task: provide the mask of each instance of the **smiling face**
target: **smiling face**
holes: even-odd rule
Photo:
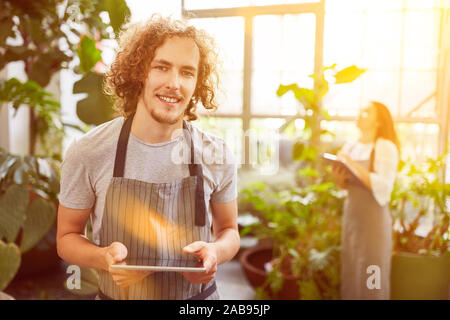
[[[147,78],[144,85],[144,89],[140,98],[146,110],[154,120],[161,123],[168,124],[174,124],[182,120],[185,111],[195,91],[200,57],[199,49],[193,40],[188,38],[173,37],[167,39],[160,47],[156,49],[154,57],[151,63]]]

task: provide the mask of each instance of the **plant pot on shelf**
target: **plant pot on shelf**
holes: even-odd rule
[[[391,276],[391,299],[396,300],[422,300],[426,299],[439,300],[443,300],[450,299],[450,252],[438,257],[434,256],[426,256],[417,254],[401,252],[393,255],[392,259]]]
[[[258,246],[245,250],[240,257],[240,261],[244,272],[249,282],[254,288],[262,286],[265,282],[268,276],[268,272],[265,269],[265,264],[273,261],[272,252],[273,254],[273,246]],[[284,278],[283,285],[279,292],[276,294],[270,290],[269,285],[265,289],[266,293],[273,299],[290,300],[295,300],[299,299],[299,287],[297,283],[299,279],[291,275],[285,275]]]

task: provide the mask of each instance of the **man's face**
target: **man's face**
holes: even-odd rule
[[[174,124],[182,119],[185,111],[195,90],[197,79],[199,61],[200,57],[198,47],[192,39],[177,37],[173,37],[167,39],[155,52],[144,87],[142,98],[146,109],[155,120],[161,123]]]

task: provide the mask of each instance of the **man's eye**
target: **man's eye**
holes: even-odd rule
[[[194,74],[188,71],[184,71],[183,74],[184,75],[189,77],[193,77],[194,75]]]
[[[167,67],[161,66],[156,66],[155,68],[159,70],[163,71],[167,70]]]

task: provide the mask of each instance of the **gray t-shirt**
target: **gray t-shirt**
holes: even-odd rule
[[[71,144],[64,157],[61,167],[61,186],[59,201],[63,206],[74,209],[85,209],[92,208],[91,217],[94,243],[99,244],[99,233],[104,209],[106,193],[113,175],[113,170],[118,138],[124,121],[124,117],[119,117],[103,124],[93,129]],[[140,140],[130,133],[126,157],[124,177],[152,183],[163,183],[175,181],[189,176],[190,145],[183,134],[167,142],[152,144]],[[195,162],[201,159],[203,169],[205,200],[210,222],[212,220],[210,201],[225,203],[237,199],[237,167],[234,155],[222,138],[206,133],[188,123],[191,128],[196,158]]]

